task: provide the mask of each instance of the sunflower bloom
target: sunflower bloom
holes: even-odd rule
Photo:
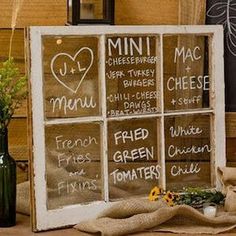
[[[158,200],[160,195],[161,195],[162,191],[162,189],[157,187],[154,187],[151,191],[148,198],[149,198],[150,201],[154,201]]]
[[[169,191],[163,196],[162,200],[163,199],[168,205],[169,206],[174,206],[175,205],[174,202],[174,194]]]
[[[166,193],[166,197],[167,195],[168,199],[173,200],[174,198],[174,193],[173,193],[169,191]]]

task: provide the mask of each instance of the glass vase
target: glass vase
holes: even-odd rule
[[[10,227],[15,225],[16,223],[16,163],[14,159],[9,155],[8,148],[8,132],[7,128],[0,130],[0,227]]]

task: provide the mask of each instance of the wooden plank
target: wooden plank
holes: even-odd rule
[[[227,162],[227,167],[236,167],[236,162]]]
[[[179,0],[179,20],[178,24],[183,25],[188,25],[205,24],[205,17],[206,5],[206,1],[204,0]]]
[[[197,24],[204,24],[205,8],[204,0],[164,0],[139,0],[137,5],[137,0],[116,0],[115,17],[116,15],[115,23],[119,25],[123,25],[158,24],[172,25],[177,24],[191,24],[194,22]],[[50,1],[44,0],[25,0],[19,14],[17,25],[18,28],[22,28],[31,25],[64,25],[66,22],[66,1],[62,0],[54,0]],[[9,28],[11,26],[12,6],[13,0],[2,0],[0,3],[0,8],[2,13],[0,17],[1,27]],[[179,19],[179,8],[182,8],[181,14],[183,16]],[[141,16],[143,20],[139,20]]]
[[[179,5],[178,1],[174,0],[157,0],[159,1],[153,0],[115,0],[116,7],[115,18],[115,24],[120,25],[143,25],[162,24],[169,25],[178,24],[178,9]]]
[[[205,9],[206,5],[205,0],[158,0],[160,1],[152,0],[139,0],[137,3],[137,0],[116,0],[116,16],[115,23],[118,25],[142,25],[161,24],[165,25],[180,24],[205,24]]]
[[[232,164],[235,162],[236,165],[236,113],[234,112],[227,112],[226,115],[226,138],[226,153],[227,161]]]
[[[21,28],[32,25],[65,25],[66,21],[66,2],[68,1],[62,0],[54,0],[50,1],[46,0],[24,0],[23,5],[19,12],[16,27]],[[8,28],[12,27],[11,26],[12,12],[12,8],[13,0],[1,0],[0,3],[1,14],[0,17],[1,27]]]
[[[227,112],[226,115],[225,119],[226,123],[226,134],[227,138],[231,138],[236,137],[236,112]]]
[[[20,71],[23,75],[25,72],[25,66],[24,64],[25,60],[24,55],[24,30],[22,29],[17,29],[14,33],[12,47],[12,51],[11,55],[15,60],[17,66],[20,70]],[[9,29],[1,29],[0,27],[0,60],[1,64],[2,62],[7,60],[9,56],[9,51],[11,32],[13,32]],[[1,28],[1,24],[0,26]]]
[[[11,121],[9,128],[9,151],[13,158],[17,160],[28,160],[28,153],[27,134],[27,119],[25,118],[13,118]]]
[[[236,138],[227,138],[226,140],[227,152],[226,150],[227,161],[232,162],[236,162]]]

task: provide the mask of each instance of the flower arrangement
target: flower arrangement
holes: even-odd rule
[[[18,68],[17,68],[13,58],[10,58],[4,62],[3,63],[1,68],[0,69],[0,129],[1,131],[7,128],[14,113],[17,108],[22,104],[22,100],[26,98],[27,93],[26,86],[27,79],[26,76],[22,76],[21,78],[20,73]]]
[[[150,201],[156,201],[161,199],[167,203],[167,205],[171,206],[178,205],[183,205],[181,204],[189,205],[195,208],[199,208],[203,207],[203,204],[208,203],[214,203],[218,205],[223,204],[224,202],[225,196],[220,192],[216,190],[207,190],[199,188],[188,188],[184,189],[182,193],[177,193],[169,191],[165,191],[157,186],[153,188],[149,194],[149,197],[148,197]]]
[[[162,189],[156,186],[151,190],[151,192],[149,194],[149,200],[152,201],[156,201],[161,199],[165,201],[169,206],[174,206],[177,201],[178,200],[180,195],[177,193],[176,193],[169,191],[166,192]]]

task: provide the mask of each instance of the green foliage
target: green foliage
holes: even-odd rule
[[[177,204],[183,204],[190,205],[193,207],[197,208],[201,208],[202,207],[204,203],[214,203],[218,205],[223,204],[225,197],[221,192],[214,190],[204,190],[200,188],[189,188],[185,189],[183,194],[180,194]]]
[[[9,58],[8,60],[3,63],[1,68],[0,69],[0,128],[1,130],[7,127],[16,109],[21,105],[22,101],[26,98],[27,94],[26,86],[27,80],[26,76],[21,77],[20,74],[19,70],[16,66],[13,58]]]

